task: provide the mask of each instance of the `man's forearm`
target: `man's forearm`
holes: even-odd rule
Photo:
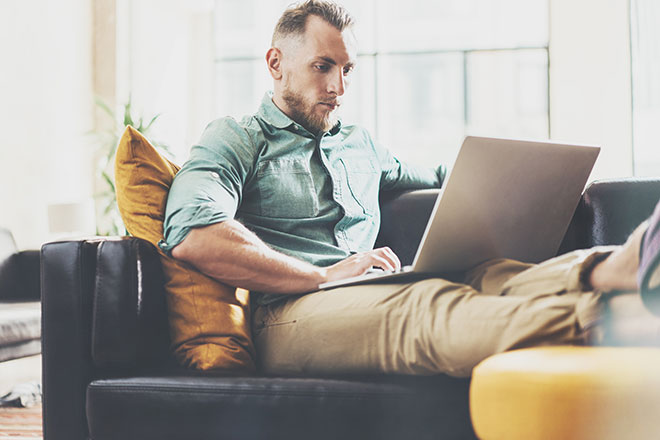
[[[319,284],[327,279],[326,270],[278,252],[270,248],[253,233],[235,220],[229,220],[224,222],[193,229],[183,241],[172,250],[173,257],[188,262],[207,275],[227,284],[261,292],[298,294],[315,290]]]

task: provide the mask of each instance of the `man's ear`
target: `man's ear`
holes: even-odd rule
[[[266,59],[268,68],[271,75],[275,80],[280,80],[282,77],[282,68],[281,64],[282,58],[282,53],[280,49],[271,46],[266,55]]]

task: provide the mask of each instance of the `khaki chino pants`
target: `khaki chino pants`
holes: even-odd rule
[[[582,343],[585,329],[597,322],[601,315],[601,294],[588,290],[584,280],[593,266],[611,252],[610,247],[571,252],[538,265],[531,265],[509,260],[494,260],[480,265],[467,273],[462,284],[434,278],[408,283],[352,286],[317,292],[256,308],[253,315],[253,334],[261,370],[273,374],[307,374],[370,373],[378,372],[428,375],[442,373],[458,376],[469,376],[473,368],[482,360],[495,353],[529,346]]]

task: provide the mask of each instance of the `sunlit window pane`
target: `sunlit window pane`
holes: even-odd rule
[[[441,160],[446,161],[453,158],[464,134],[463,56],[459,53],[446,54],[382,56],[377,68],[378,84],[378,136],[399,158],[413,162],[426,163],[430,160],[437,162]]]
[[[283,11],[294,2],[290,0],[216,0],[214,15],[215,43],[215,54],[217,59],[253,57],[263,57],[270,46],[273,30],[276,23]],[[360,52],[373,52],[375,45],[375,17],[374,13],[376,0],[349,0],[342,2],[356,20],[355,34],[358,41]]]
[[[355,71],[354,71],[350,80],[350,84],[344,97],[342,105],[339,110],[340,115],[342,120],[349,124],[357,124],[369,130],[372,134],[376,134],[376,85],[374,80],[375,76],[375,56],[359,56]]]
[[[378,27],[379,51],[410,51],[448,49],[483,49],[536,46],[546,46],[548,39],[548,7],[547,0],[446,0],[442,1],[406,0],[405,2],[395,1],[385,1],[379,4]]]
[[[467,55],[467,103],[467,133],[474,135],[526,138],[545,138],[549,137],[547,112],[548,106],[548,75],[547,50],[522,50],[520,51],[502,51],[472,52]]]
[[[340,111],[344,123],[362,125],[402,159],[417,163],[452,163],[466,134],[506,137],[548,138],[548,0],[408,0],[404,3],[391,0],[344,0],[343,3],[356,19],[355,33],[358,40],[358,63]],[[216,0],[215,19],[215,43],[218,113],[237,117],[255,112],[265,91],[273,88],[263,60],[270,43],[273,27],[290,0]]]
[[[657,27],[660,22],[660,4],[655,0],[633,0],[631,4],[633,96],[633,131],[634,165],[635,175],[642,176],[655,176],[660,175],[660,142],[658,138],[658,128],[660,122],[660,32]]]
[[[375,51],[376,45],[376,25],[377,13],[379,6],[384,2],[381,0],[345,0],[340,3],[350,12],[356,23],[354,29],[358,44],[358,48],[361,53],[371,53]]]
[[[218,59],[256,57],[263,59],[270,44],[274,27],[282,12],[291,1],[287,0],[217,0],[215,4],[214,19],[215,45],[215,54]]]
[[[268,74],[265,61],[259,60],[249,60],[247,61],[234,61],[218,63],[216,69],[217,80],[216,85],[216,111],[219,116],[229,115],[238,119],[245,115],[255,113],[265,92],[273,87]]]

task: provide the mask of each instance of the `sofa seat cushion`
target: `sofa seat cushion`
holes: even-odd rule
[[[111,439],[175,439],[186,438],[249,439],[268,438],[353,439],[452,438],[470,439],[475,437],[470,428],[467,397],[468,381],[441,376],[428,377],[380,376],[365,378],[329,379],[192,376],[181,377],[171,376],[95,380],[87,387],[87,415],[90,437],[96,440]]]
[[[40,339],[41,331],[41,311],[39,302],[3,302],[0,306],[0,345],[5,345],[37,339]]]
[[[0,302],[0,361],[7,360],[40,353],[41,319],[41,310],[39,302]]]

